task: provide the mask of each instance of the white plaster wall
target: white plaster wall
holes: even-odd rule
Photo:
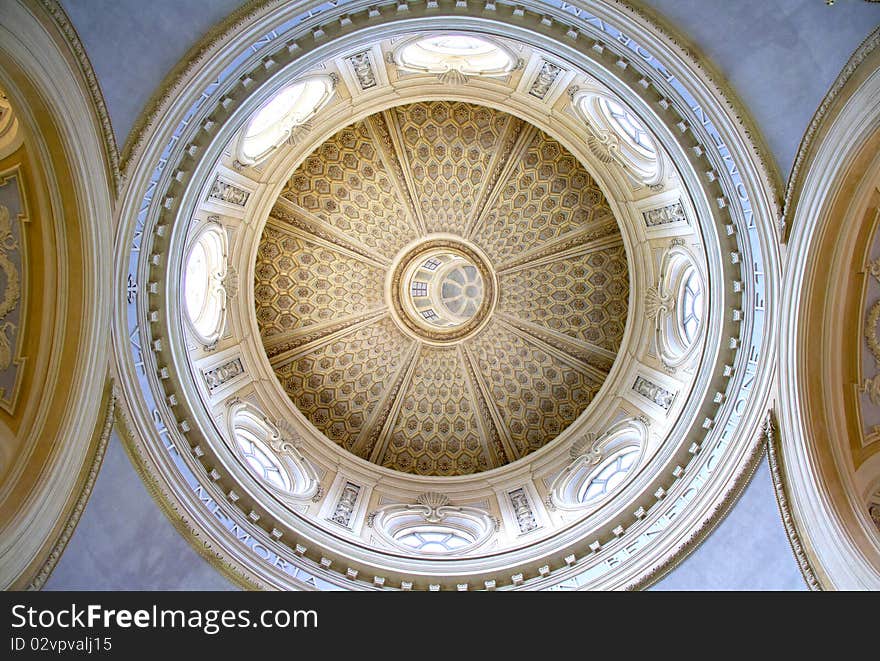
[[[65,551],[43,589],[52,590],[230,590],[236,587],[199,555],[162,512],[135,471],[117,434],[114,429],[89,502]]]
[[[728,515],[702,544],[680,565],[652,588],[658,590],[806,590],[807,586],[800,573],[782,525],[776,502],[766,457],[761,463],[746,490]]]
[[[193,45],[203,37],[211,28],[244,3],[239,0],[77,0],[61,0],[85,47],[102,89],[120,150],[128,136],[135,121],[165,78]]]
[[[880,22],[880,5],[859,0],[839,0],[830,7],[820,0],[648,0],[644,4],[655,10],[687,36],[696,52],[705,54],[722,74],[749,110],[767,141],[783,179],[787,179],[802,137],[816,109],[853,52]]]

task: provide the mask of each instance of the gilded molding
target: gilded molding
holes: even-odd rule
[[[876,300],[870,307],[864,320],[864,337],[875,362],[875,368],[880,368],[880,337],[878,337],[877,328],[880,321],[880,300]],[[880,373],[875,373],[872,377],[866,378],[859,387],[859,392],[867,393],[873,405],[880,405]],[[880,259],[872,261],[867,267],[867,271],[880,283]]]
[[[781,306],[781,319],[777,384],[780,431],[774,441],[788,512],[783,511],[783,519],[790,518],[801,539],[793,538],[792,547],[810,560],[815,578],[823,589],[876,589],[880,582],[875,531],[864,515],[866,489],[875,475],[873,434],[864,435],[871,426],[868,400],[880,401],[877,356],[876,322],[880,312],[873,293],[879,266],[871,261],[871,246],[877,223],[877,154],[880,87],[879,28],[859,47],[822,104],[802,148],[802,165],[791,181],[793,199],[787,209],[790,235]]]
[[[99,439],[94,451],[88,473],[79,495],[59,537],[41,568],[28,585],[27,590],[40,590],[44,586],[62,555],[79,522],[89,500],[100,470],[112,430],[118,399],[116,383],[113,378],[109,377],[108,397]]]
[[[20,237],[9,231],[25,216],[4,196],[12,222],[0,222],[0,241],[8,258],[14,245],[25,246],[32,238],[52,267],[46,274],[52,295],[34,305],[25,306],[28,286],[16,295],[14,282],[6,282],[10,305],[17,297],[22,315],[17,322],[11,314],[1,321],[6,340],[11,340],[9,323],[32,322],[31,312],[50,321],[36,355],[25,344],[31,385],[24,384],[10,432],[19,438],[18,451],[4,485],[9,507],[2,565],[3,584],[11,588],[40,587],[50,574],[86,502],[100,459],[93,465],[109,396],[107,373],[111,347],[111,329],[107,321],[112,309],[113,283],[111,279],[114,183],[106,132],[101,132],[99,91],[86,63],[75,61],[83,52],[70,30],[63,30],[59,6],[34,0],[2,3],[3,27],[10,38],[1,49],[10,56],[2,64],[10,96],[19,101],[23,135],[25,199],[44,212],[31,219],[34,235],[26,228]],[[18,283],[27,285],[29,271],[23,250]],[[10,346],[4,346],[0,356],[5,364]],[[35,342],[41,332],[30,332],[26,337]],[[10,162],[22,161],[19,153],[10,155]],[[5,280],[12,280],[7,261]],[[68,297],[70,287],[77,295]]]
[[[0,159],[4,159],[20,148],[24,141],[24,134],[17,114],[11,106],[9,99],[4,90],[0,88]]]
[[[809,561],[795,524],[790,508],[780,450],[778,430],[772,409],[768,414],[762,428],[762,433],[764,437],[767,450],[768,462],[778,506],[785,532],[801,573],[808,587],[814,591],[824,590]]]
[[[808,156],[818,144],[820,128],[827,118],[831,110],[856,71],[862,63],[880,44],[880,27],[878,27],[858,46],[828,91],[814,114],[800,143],[785,189],[784,202],[779,231],[782,242],[787,242],[790,235],[794,213],[808,170],[805,166]]]
[[[40,5],[48,13],[55,25],[64,37],[67,45],[75,56],[80,72],[83,76],[95,111],[101,127],[101,131],[114,187],[118,193],[123,181],[120,163],[120,155],[104,96],[89,58],[76,30],[65,11],[58,0],[39,0]]]
[[[27,279],[29,255],[24,227],[30,222],[26,191],[19,164],[12,169],[0,174],[0,188],[10,185],[17,186],[17,208],[12,210],[0,203],[0,268],[5,278],[5,286],[0,297],[0,373],[5,379],[11,377],[11,387],[0,387],[0,407],[10,414],[14,413],[22,382],[22,366],[27,359],[22,354],[27,325]]]

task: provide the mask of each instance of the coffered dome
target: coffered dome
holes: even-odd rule
[[[766,456],[785,533],[810,588],[877,588],[880,569],[880,30],[874,29],[831,83],[848,47],[874,26],[875,7],[807,10],[761,32],[821,46],[800,70],[798,94],[763,94],[798,67],[795,51],[763,50],[744,21],[721,19],[756,52],[744,63],[722,43],[698,39],[719,68],[702,59],[691,38],[720,15],[712,4],[678,18],[690,35],[628,0],[369,0],[251,0],[210,30],[211,11],[167,21],[172,2],[100,17],[85,0],[0,2],[0,501],[0,580],[12,589],[87,585],[98,568],[105,588],[193,585],[201,571],[145,508],[119,440],[153,497],[202,556],[243,587],[312,590],[564,590],[641,588],[664,577],[719,524]],[[754,527],[757,485],[719,539],[745,521],[764,550],[747,566],[719,563],[717,543],[667,588],[699,573],[701,585],[741,584],[791,585],[773,545],[788,553],[771,511]],[[134,25],[164,37],[142,51],[136,79],[150,87],[171,44],[205,33],[160,86],[132,95],[104,35],[131,34]],[[787,166],[810,107],[828,89],[799,144],[785,191],[776,165]],[[757,111],[754,119],[725,86],[734,77]],[[152,571],[169,551],[176,571]],[[131,129],[137,98],[151,98]],[[767,112],[780,99],[790,114]]]
[[[345,127],[314,150],[293,173],[274,206],[259,243],[254,280],[256,317],[267,356],[290,401],[329,439],[362,458],[399,471],[428,475],[467,474],[498,467],[548,444],[586,409],[606,378],[623,336],[628,306],[628,267],[620,230],[599,187],[580,162],[558,142],[529,123],[500,111],[465,102],[431,101],[395,107]]]
[[[247,556],[232,562],[251,582],[276,588],[451,589],[625,587],[648,582],[721,512],[752,466],[772,365],[761,361],[775,325],[765,317],[770,284],[747,269],[769,274],[775,267],[763,237],[772,218],[762,200],[761,175],[710,88],[692,88],[712,114],[712,122],[685,124],[679,106],[689,100],[643,54],[649,46],[674,64],[673,52],[647,41],[635,50],[593,27],[587,40],[565,18],[499,4],[493,21],[466,16],[450,1],[443,8],[390,6],[319,18],[276,33],[196,110],[200,138],[173,167],[143,171],[146,248],[131,249],[130,261],[146,294],[130,312],[128,335],[155,360],[135,386],[157,403],[142,419],[164,421],[145,452],[169,463],[161,469],[187,511],[212,513],[198,524],[219,539],[215,547]]]

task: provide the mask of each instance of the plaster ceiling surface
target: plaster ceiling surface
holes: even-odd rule
[[[410,455],[417,442],[429,443],[430,433],[423,425],[445,401],[453,401],[456,384],[474,384],[476,373],[466,371],[468,352],[480,338],[492,336],[494,341],[485,345],[496,352],[502,345],[498,334],[508,331],[516,320],[520,329],[545,324],[553,333],[543,329],[543,336],[567,341],[583,340],[585,334],[610,328],[604,323],[572,324],[577,315],[548,316],[527,297],[540,295],[551,299],[555,293],[568,298],[560,304],[562,310],[586,299],[581,293],[571,298],[572,290],[561,287],[553,291],[543,278],[555,280],[557,274],[550,268],[530,270],[519,268],[522,294],[514,306],[513,278],[504,279],[505,257],[499,257],[506,236],[491,245],[485,234],[471,234],[468,222],[477,219],[484,203],[500,210],[500,199],[478,196],[490,188],[484,177],[497,155],[498,134],[489,137],[489,145],[473,158],[465,151],[462,159],[435,157],[434,147],[442,144],[449,151],[455,147],[441,140],[425,145],[423,152],[416,152],[420,145],[406,145],[399,139],[391,159],[375,129],[381,123],[401,137],[405,134],[405,120],[397,117],[408,109],[389,110],[344,129],[357,134],[363,129],[362,144],[376,150],[371,162],[373,181],[360,172],[348,172],[334,184],[333,178],[311,175],[312,185],[334,185],[367,203],[358,228],[343,230],[336,223],[352,222],[345,213],[314,207],[310,213],[298,212],[293,207],[306,202],[291,194],[292,183],[277,201],[262,234],[257,261],[257,278],[253,284],[262,343],[277,375],[283,364],[295,366],[300,358],[317,359],[317,349],[304,338],[310,331],[336,326],[348,329],[342,349],[351,364],[322,373],[313,369],[308,378],[321,378],[342,375],[339,392],[354,383],[348,371],[369,361],[391,361],[387,374],[374,385],[382,402],[400,402],[401,408],[392,416],[375,403],[360,401],[338,414],[346,431],[334,438],[329,423],[317,424],[304,389],[287,393],[319,430],[341,445],[353,441],[364,457],[364,442],[370,430],[401,417],[408,398],[412,403],[413,433],[403,436],[403,450]],[[676,23],[706,57],[715,61],[726,78],[737,88],[769,142],[780,170],[786,170],[805,124],[827,86],[871,22],[863,19],[869,8],[856,6],[846,13],[820,7],[810,12],[788,7],[770,12],[759,31],[754,30],[754,8],[719,6],[715,3],[671,3],[659,0],[648,4],[661,10]],[[488,323],[479,332],[444,346],[414,337],[396,321],[385,282],[401,252],[441,229],[453,226],[452,231],[468,237],[469,244],[477,245],[486,255],[494,274],[498,275],[499,292]],[[209,16],[200,9],[186,20],[170,20],[165,1],[146,10],[129,1],[123,11],[109,12],[95,9],[94,3],[72,2],[63,2],[82,36],[108,100],[117,135],[125,136],[142,99],[125,104],[118,99],[127,98],[132,84],[145,92],[154,89],[173,61],[148,55],[161,43],[181,42],[183,51],[193,37],[183,32],[209,24],[221,13]],[[489,458],[491,429],[480,425],[480,411],[473,409],[467,412],[472,422],[455,420],[454,429],[464,425],[463,439],[476,439],[480,445],[469,456],[474,465],[467,470],[462,458],[469,453],[461,449],[448,473],[439,472],[440,460],[452,461],[451,447],[423,454],[433,463],[425,465],[425,474],[453,474],[480,471],[479,457]],[[146,42],[137,67],[125,69],[125,84],[116,74],[120,40],[129,43],[132,36],[157,33],[142,28],[152,20],[169,39]],[[731,557],[730,548],[754,537],[741,535],[744,529],[763,532],[772,527],[743,519],[750,504],[744,501],[719,528],[713,539],[726,530],[734,533],[725,538],[723,558]],[[373,356],[351,350],[357,332],[382,333],[383,353],[373,352]],[[774,563],[755,562],[757,555],[750,550],[751,563],[731,569],[726,588],[739,583],[745,571],[759,566],[766,572]],[[685,563],[677,576],[694,576],[694,562],[706,560],[711,544]],[[775,503],[764,494],[762,521],[776,520]],[[781,534],[770,544],[762,544],[763,551],[772,546],[787,560],[789,550]],[[510,125],[516,121],[495,110],[488,113],[511,135]],[[443,173],[443,177],[415,179],[419,167]],[[390,454],[368,458],[392,467],[397,455]],[[504,382],[494,391],[500,402],[508,387],[517,387],[515,378],[511,384]],[[723,577],[714,555],[705,573]],[[633,301],[640,300],[637,278],[633,278],[629,295]],[[513,221],[508,207],[499,212],[502,225]],[[559,353],[543,348],[554,370]],[[739,34],[743,39],[716,39],[719,29],[729,36]],[[298,292],[294,276],[301,275],[307,284]],[[786,61],[792,66],[766,67],[768,61]],[[571,238],[576,232],[565,229],[559,232],[560,239]],[[524,249],[521,245],[507,248],[508,257]],[[813,44],[808,58],[798,45]],[[405,157],[408,166],[398,171],[392,169]],[[792,67],[800,67],[804,76],[791,76]],[[384,231],[391,243],[374,239]],[[265,256],[273,251],[269,244],[274,244],[279,254],[271,258]],[[425,153],[429,162],[420,162],[415,153]],[[647,511],[663,509],[660,495],[657,504]],[[288,258],[284,272],[275,265]],[[383,178],[391,188],[383,188],[376,180]],[[541,238],[541,243],[554,244],[554,238]],[[478,391],[465,388],[465,399]],[[549,443],[556,431],[547,433],[544,442]],[[609,534],[601,539],[613,549]],[[507,158],[512,167],[523,160]],[[366,189],[378,192],[375,200],[371,198]],[[791,87],[791,80],[799,80],[797,91]],[[606,284],[596,289],[607,296]],[[323,290],[317,284],[322,280],[329,284]],[[418,473],[417,462],[407,470]],[[709,455],[710,446],[706,444],[702,455]],[[555,195],[543,197],[543,201],[560,198]],[[319,156],[327,143],[313,152]],[[699,586],[707,585],[701,572]],[[765,94],[766,89],[773,89],[779,94]],[[622,329],[626,319],[622,316],[618,319]],[[290,345],[282,350],[276,347],[286,342]],[[302,355],[288,361],[294,351]],[[317,259],[324,253],[327,265]],[[118,504],[129,506],[128,497]],[[480,378],[488,378],[488,373],[480,371]],[[618,543],[628,543],[625,534]],[[464,218],[465,225],[453,227]],[[539,217],[529,212],[528,220]],[[627,265],[620,245],[621,260]],[[608,369],[595,363],[594,369]],[[108,474],[105,466],[102,475],[105,480]],[[750,45],[744,55],[743,43]],[[830,38],[817,38],[820,32]],[[504,190],[501,182],[494,189]],[[341,133],[327,141],[331,144]],[[298,169],[305,170],[308,160]],[[77,533],[83,538],[82,525]],[[550,229],[559,228],[550,221]],[[270,275],[270,266],[278,271]],[[401,392],[393,390],[396,382]],[[780,42],[788,47],[780,50]],[[626,304],[626,293],[621,299]]]
[[[458,587],[462,574],[490,584],[492,567],[554,553],[570,568],[572,544],[597,545],[584,531],[599,524],[617,538],[622,530],[614,511],[639,519],[638,495],[664,496],[651,482],[665,463],[676,480],[684,475],[671,454],[687,450],[679,424],[695,424],[692,396],[707,343],[717,341],[704,303],[711,281],[705,262],[699,199],[687,190],[693,178],[681,172],[652,115],[635,110],[591,73],[551,63],[545,50],[511,38],[427,30],[385,37],[364,52],[341,51],[294,78],[276,61],[280,74],[227,125],[227,144],[204,183],[186,185],[193,208],[174,241],[186,239],[187,267],[180,281],[190,312],[168,342],[184,341],[193,379],[173,402],[186,398],[206,435],[193,454],[252,521],[273,518],[273,536],[346,568],[345,585],[362,572],[401,587],[434,579]],[[288,112],[274,102],[311,85],[319,91],[307,113]],[[469,73],[474,43],[499,55],[498,71]],[[420,60],[420,48],[453,42],[457,52]],[[202,267],[195,246],[214,246]],[[685,284],[698,294],[688,308]]]
[[[773,326],[760,302],[771,285],[742,270],[775,274],[774,255],[764,250],[766,179],[752,153],[736,152],[731,178],[747,167],[759,171],[736,191],[749,207],[730,208],[736,182],[718,174],[715,150],[733,143],[712,124],[693,125],[693,138],[678,106],[650,91],[684,94],[625,53],[580,41],[565,61],[557,59],[539,13],[527,14],[535,33],[513,27],[523,10],[505,6],[489,30],[463,15],[455,33],[427,13],[417,31],[410,23],[379,24],[385,10],[312,18],[375,38],[367,51],[340,36],[308,52],[297,40],[273,38],[259,55],[223,72],[217,108],[194,104],[205,132],[186,152],[195,160],[170,171],[174,194],[147,189],[163,205],[151,217],[149,264],[140,265],[141,245],[129,260],[150,277],[146,302],[120,323],[145,318],[131,333],[146,332],[158,366],[133,388],[172,407],[160,433],[186,435],[190,451],[173,457],[174,465],[149,467],[169,480],[171,498],[223,503],[221,525],[257,556],[230,564],[246,584],[303,588],[404,589],[634,587],[657,578],[698,532],[753,471],[768,364],[759,361]],[[468,52],[475,42],[497,54],[500,64],[485,73],[463,51],[420,60],[420,48],[451,43]],[[274,100],[312,83],[317,91],[310,113],[279,112]],[[294,18],[282,24],[320,41],[330,33]],[[574,40],[578,33],[559,15],[559,38]],[[268,117],[276,138],[261,142]],[[156,440],[148,429],[132,443]],[[164,124],[155,131],[189,130]]]
[[[541,130],[502,111],[464,102],[430,101],[396,107],[347,126],[316,148],[290,176],[263,232],[258,249],[254,286],[257,323],[273,369],[292,403],[328,438],[355,454],[391,469],[425,475],[469,474],[504,465],[549,443],[587,408],[606,377],[622,339],[627,315],[629,287],[627,259],[617,223],[597,183],[571,153]],[[430,254],[418,249],[440,235],[443,245],[472,247],[488,282],[493,279],[498,292],[483,297],[473,316],[482,326],[447,337],[429,323],[446,304],[430,296]],[[332,342],[311,343],[314,329],[340,323],[342,328]],[[413,258],[418,272],[403,282],[393,281],[395,269],[405,269]],[[398,289],[417,307],[407,312],[393,294]],[[413,296],[418,281],[425,283],[425,296]],[[575,356],[565,350],[567,343],[582,348]]]
[[[640,3],[678,27],[705,56],[716,64],[737,91],[757,121],[772,150],[779,169],[784,174],[790,170],[797,147],[810,118],[852,52],[877,23],[877,6],[867,2],[809,3],[787,0],[768,3],[762,0],[741,0],[735,3],[699,0],[644,0]],[[98,75],[113,119],[113,127],[120,144],[124,143],[142,107],[177,61],[209,28],[246,3],[239,0],[214,0],[210,3],[187,0],[155,0],[147,5],[139,0],[64,0],[60,2],[74,23]],[[119,67],[119,53],[140,52],[136,67]]]

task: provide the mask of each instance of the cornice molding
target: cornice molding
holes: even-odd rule
[[[820,141],[820,133],[823,125],[830,117],[838,100],[860,66],[880,45],[880,27],[877,27],[856,49],[831,86],[815,112],[799,145],[785,189],[783,208],[779,231],[781,241],[786,244],[790,235],[794,215],[808,171],[806,164],[809,158],[813,156]]]
[[[211,540],[206,537],[195,522],[179,504],[177,497],[161,483],[149,468],[147,452],[138,434],[127,406],[122,386],[114,380],[113,386],[114,398],[121,403],[114,408],[114,422],[117,432],[123,440],[122,444],[135,471],[143,483],[152,499],[174,527],[196,552],[202,558],[210,564],[222,575],[238,587],[245,590],[271,590],[272,588],[244,569],[246,565],[239,560],[230,556],[224,549],[215,547]]]
[[[169,105],[180,93],[192,75],[201,70],[206,62],[236,33],[237,29],[270,13],[273,9],[288,4],[289,0],[250,0],[209,31],[200,41],[195,44],[165,78],[135,121],[119,155],[119,167],[124,179],[128,178],[130,165],[142,151],[144,143]],[[672,48],[703,74],[703,80],[724,100],[750,141],[751,149],[760,166],[765,182],[775,193],[773,203],[781,216],[783,193],[783,179],[760,130],[743,103],[720,71],[703,52],[680,32],[662,15],[639,3],[611,0],[615,7],[644,21]],[[39,0],[48,3],[57,3],[57,0]],[[575,0],[571,4],[575,6],[581,4]]]
[[[762,432],[764,436],[769,466],[777,503],[785,532],[803,578],[810,590],[819,591],[824,590],[812,566],[799,534],[791,511],[786,484],[785,470],[782,461],[780,451],[778,429],[772,409],[768,414],[763,426]]]
[[[16,111],[26,128],[26,152],[36,171],[34,230],[48,241],[37,255],[51,267],[45,274],[52,289],[40,304],[44,312],[51,310],[54,321],[43,329],[49,339],[39,347],[46,357],[34,361],[34,379],[28,405],[28,421],[18,429],[28,454],[16,467],[7,484],[18,492],[10,502],[4,529],[2,572],[5,587],[39,587],[46,579],[78,520],[77,508],[86,505],[105,411],[111,332],[109,325],[112,291],[111,268],[114,186],[108,162],[108,149],[98,120],[95,104],[68,40],[42,5],[33,0],[0,3],[4,87],[18,106]]]
[[[100,125],[111,177],[116,192],[118,192],[122,182],[118,147],[105,99],[98,80],[85,48],[75,28],[58,0],[28,0],[29,4],[38,4],[49,16],[76,60],[79,70],[85,81],[93,107]]]
[[[684,541],[678,545],[663,563],[653,566],[637,580],[627,585],[624,589],[628,591],[647,589],[661,580],[683,563],[714,531],[724,521],[749,485],[764,455],[764,447],[760,442],[753,445],[751,452],[742,464],[742,468],[732,479],[732,488],[728,490],[723,499],[706,515],[702,521]]]
[[[639,503],[632,502],[634,512],[631,516],[627,513],[616,514],[603,523],[603,533],[596,533],[597,538],[594,544],[586,546],[582,544],[579,553],[584,563],[566,560],[565,566],[560,565],[545,582],[544,576],[529,576],[525,588],[537,588],[555,583],[570,577],[573,581],[579,577],[583,566],[599,562],[601,558],[609,558],[616,550],[622,537],[631,529],[633,535],[656,522],[678,497],[685,484],[690,480],[696,479],[695,475],[704,468],[707,462],[706,456],[722,456],[708,454],[712,452],[725,453],[723,471],[716,469],[712,484],[709,504],[704,508],[696,508],[687,512],[687,516],[676,520],[675,531],[680,531],[683,526],[687,526],[686,532],[682,533],[682,537],[671,538],[664,544],[663,548],[651,553],[655,561],[664,561],[662,568],[668,564],[667,558],[674,556],[682,557],[697,545],[698,540],[691,532],[706,530],[705,535],[711,530],[710,522],[720,518],[736,500],[751,476],[763,450],[754,433],[759,424],[763,412],[766,408],[766,389],[772,377],[769,369],[760,368],[757,381],[756,394],[750,395],[741,409],[746,412],[737,416],[733,423],[742,429],[742,439],[737,441],[735,447],[730,449],[720,443],[706,447],[707,451],[700,456],[700,443],[694,443],[689,450],[686,446],[677,447],[675,457],[670,453],[663,454],[662,459],[669,467],[669,474],[662,477],[651,478],[650,484],[644,485],[648,490]],[[735,118],[731,116],[725,103],[719,99],[711,87],[706,86],[700,75],[692,72],[693,64],[672,54],[670,58],[675,70],[682,73],[681,84],[688,89],[692,86],[699,91],[700,101],[711,106],[710,110],[717,118],[720,128],[719,132],[729,146],[736,159],[748,172],[748,180],[745,184],[753,197],[755,206],[760,209],[760,224],[754,239],[756,246],[767,252],[763,257],[770,283],[770,295],[775,296],[778,265],[776,257],[773,229],[776,218],[774,214],[774,193],[764,180],[759,162],[754,156],[752,147],[748,146],[749,138]],[[683,114],[687,109],[665,98],[663,93],[672,94],[660,80],[658,86],[645,88],[652,90],[647,101],[655,106],[664,126],[664,131],[671,131],[672,135],[677,135],[674,130],[676,127],[683,132],[688,129],[689,118]],[[188,208],[193,202],[185,190],[182,197],[179,190],[175,189],[174,193],[165,198],[161,197],[165,192],[157,192],[157,200],[165,200],[165,210],[160,212],[162,230],[164,237],[154,243],[152,249],[159,259],[154,261],[142,275],[156,271],[163,267],[162,254],[171,254],[165,249],[167,242],[165,230],[169,225],[169,220],[179,209]],[[566,43],[565,39],[575,39],[571,34],[580,35],[576,30],[561,19],[549,26],[534,9],[527,8],[526,13],[538,40],[555,40],[560,43]],[[712,144],[702,133],[702,127],[693,123],[693,131],[686,134],[678,148],[693,147],[682,154],[681,160],[691,166],[699,160],[699,168],[693,172],[706,172],[708,160],[705,154],[705,149]],[[163,448],[149,444],[154,430],[147,428],[150,423],[148,413],[137,408],[135,399],[133,399],[128,401],[134,409],[133,415],[137,416],[138,432],[149,434],[150,438],[140,439],[142,446],[141,452],[147,461],[152,462],[151,469],[161,468],[166,462],[166,457],[160,455]],[[185,420],[180,411],[168,413],[167,421],[164,415],[161,424],[171,431],[171,437],[175,439],[184,438],[192,445],[201,441],[201,436],[208,427],[195,428],[197,422],[191,419]],[[719,264],[714,266],[713,275],[718,283],[726,282],[722,275],[729,275],[731,271],[741,270],[740,254],[736,250],[735,240],[722,237],[721,248],[718,254]],[[725,421],[730,418],[731,404],[722,408],[700,400],[688,403],[687,416],[706,415],[714,416],[702,427],[717,429],[723,428]],[[318,47],[322,46],[327,39],[336,38],[347,30],[353,30],[357,27],[344,28],[352,24],[352,19],[347,16],[342,19],[326,16],[326,33],[312,20],[303,30],[312,29],[316,40],[320,42]],[[724,187],[730,185],[724,172],[725,178],[720,184],[716,177],[708,177],[708,184],[695,175],[693,185],[706,192],[706,199],[719,201],[718,209],[725,209],[724,196],[727,190],[726,200],[734,199],[730,188]],[[601,57],[605,66],[611,71],[615,63],[626,72],[625,80],[632,86],[626,89],[636,89],[635,85],[639,82],[638,77],[641,72],[635,67],[627,68],[620,64],[628,55],[618,53],[619,43],[608,41],[609,47]],[[199,127],[194,125],[186,132],[192,135],[197,129],[200,131],[198,140],[205,141],[223,126],[224,111],[219,110]],[[628,577],[619,573],[605,581],[602,585],[610,585],[612,581],[615,587],[623,587],[628,580],[640,581],[637,577],[644,574],[644,568],[650,566],[651,558],[639,561],[645,563],[638,567],[633,566]],[[202,458],[212,450],[203,442],[198,448],[194,448],[195,459],[190,460],[189,454],[184,457],[200,480],[207,459]],[[210,524],[207,520],[201,521],[201,512],[186,508],[187,495],[176,489],[172,499],[174,503],[173,507],[177,516],[182,516],[185,508],[188,515],[203,523]],[[227,478],[218,469],[210,471],[217,485],[211,488],[211,494],[217,489],[217,500],[222,501],[230,484]],[[223,533],[211,535],[211,530],[193,530],[194,536],[207,545],[214,544],[223,547]],[[153,342],[157,364],[171,364],[165,338]],[[311,563],[317,564],[317,554],[323,550],[322,543],[319,539],[309,551],[309,555],[301,561],[307,572],[316,569]],[[727,212],[718,212],[713,205],[707,205],[699,209],[707,217],[717,223],[723,222],[721,216],[729,223]],[[394,20],[394,5],[388,7],[384,16],[376,9],[376,26],[392,32],[385,23]],[[247,500],[239,499],[233,505],[230,516],[239,516],[237,509],[247,516],[249,507],[257,507],[248,495]],[[160,387],[163,398],[167,398],[173,389],[185,389],[189,387],[183,382],[179,384],[175,381],[166,380]],[[772,349],[776,336],[771,330],[757,337],[758,347],[768,347],[768,351]],[[642,34],[653,36],[649,27],[645,26],[644,21],[631,21],[637,26],[630,26],[624,21],[627,31],[631,27]],[[264,572],[259,568],[248,567],[246,571],[260,571],[264,581],[269,582],[274,586],[278,584],[268,568]],[[297,541],[297,536],[285,534],[286,543],[299,555],[307,553],[305,548],[301,552],[298,545],[294,548],[292,544]],[[325,573],[319,568],[320,576],[332,575],[331,581],[335,580],[339,584],[345,584],[345,578],[334,575],[336,559],[333,559],[334,569],[330,572]],[[591,42],[579,38],[578,49],[583,51],[587,57],[599,59],[587,51]],[[662,505],[652,512],[650,503],[662,501],[668,495],[677,494],[670,499],[669,505]],[[464,9],[459,13],[458,9],[446,8],[447,12],[458,20],[465,21]],[[117,336],[117,348],[125,352],[125,338],[128,334],[119,332]],[[377,560],[369,554],[363,562],[364,567],[354,566],[355,570],[363,570],[366,565],[373,567]],[[504,8],[504,18],[518,25],[518,22],[507,14],[517,11],[523,12],[509,6]],[[343,571],[349,558],[344,555],[348,550],[342,550],[335,557],[342,555],[339,573]],[[739,342],[732,336],[729,347],[732,360],[734,351],[740,348]],[[743,307],[754,307],[754,303],[749,297],[752,293],[750,289],[744,296]],[[654,46],[666,53],[661,40],[653,39],[646,47]],[[695,541],[677,547],[678,542],[686,534]],[[190,156],[196,156],[201,143],[192,142]],[[499,480],[491,485],[497,489],[507,488],[507,484]],[[708,388],[709,376],[705,376],[698,387],[702,389]],[[517,575],[521,584],[523,576],[518,574],[511,577],[511,586],[517,586]],[[288,62],[288,55],[284,54],[278,61],[274,61],[275,66]],[[608,12],[610,21],[612,8],[597,5],[599,11]],[[131,388],[133,394],[138,386],[126,380],[126,388]],[[706,434],[715,443],[718,432],[711,431]],[[713,341],[723,342],[725,338],[721,336],[720,331],[713,337]],[[353,584],[349,587],[371,589],[370,585],[361,585],[359,580],[357,585]],[[541,544],[537,544],[529,551],[544,552]],[[248,60],[248,65],[262,66],[258,59]],[[150,334],[145,339],[149,341],[155,330],[150,327],[145,333]],[[564,543],[573,545],[587,540],[568,541],[569,535]],[[535,459],[544,462],[548,461],[547,453]],[[163,120],[164,125],[173,121],[173,114]],[[201,79],[194,81],[204,83],[207,76],[200,71]],[[243,563],[239,567],[247,565],[246,558],[240,557],[237,562]],[[119,367],[127,368],[131,360],[122,358],[126,362]],[[279,49],[290,45],[290,42],[280,42]],[[635,305],[639,305],[642,297],[634,296]],[[368,18],[360,15],[354,18],[367,22]],[[359,471],[353,469],[352,473],[364,478]],[[520,476],[511,475],[509,480],[520,479]],[[627,492],[626,497],[635,500],[635,496]],[[724,324],[725,332],[734,332],[726,328],[731,324]],[[119,247],[126,248],[124,237]],[[275,520],[269,520],[266,525],[275,525]],[[755,334],[760,333],[761,326],[756,326]],[[351,462],[357,470],[361,468],[356,462]],[[744,362],[746,353],[738,354]],[[353,3],[352,7],[361,7],[361,3]],[[521,485],[510,483],[511,489]],[[279,524],[278,533],[285,533]],[[739,216],[735,216],[732,220],[740,222]],[[175,398],[179,403],[181,399],[175,392]],[[621,379],[628,378],[632,375],[621,375]],[[201,134],[201,128],[205,130],[207,137]],[[323,452],[323,446],[319,446],[317,452]],[[411,17],[416,8],[410,7]],[[217,465],[222,464],[222,458],[218,458]],[[178,427],[184,436],[177,435]],[[316,47],[306,41],[310,49]],[[152,380],[154,375],[148,372],[148,377]],[[685,469],[688,464],[694,467],[689,470]],[[202,109],[202,115],[206,114],[209,110]],[[746,324],[747,330],[752,330],[751,325]],[[138,347],[142,346],[146,348],[147,344],[142,342]],[[255,79],[242,77],[242,81]],[[214,541],[210,542],[204,541],[209,537]],[[657,570],[648,575],[658,575]],[[165,493],[164,488],[155,490]],[[295,567],[302,566],[298,560]],[[584,587],[583,583],[572,583]],[[344,466],[351,468],[348,461]],[[150,135],[149,140],[154,141],[154,137]],[[394,578],[400,578],[399,571]],[[141,328],[149,328],[145,323]],[[284,584],[288,579],[283,576]],[[423,11],[420,6],[416,11]],[[504,21],[499,17],[499,24]],[[263,27],[262,22],[256,27]],[[268,59],[268,54],[261,57]],[[729,261],[727,250],[734,251],[729,253]],[[498,11],[503,10],[499,4]],[[236,553],[234,548],[229,552]],[[150,150],[154,149],[151,142]],[[223,557],[218,551],[217,556]],[[159,393],[159,387],[154,391]],[[729,372],[723,376],[730,376]],[[167,489],[174,490],[174,486]],[[296,3],[295,7],[302,6]],[[774,325],[768,324],[771,329]],[[215,473],[221,476],[214,477]],[[172,326],[171,331],[176,331]],[[185,175],[185,171],[179,171]]]
[[[80,520],[91,495],[101,467],[112,431],[118,399],[116,383],[114,379],[108,377],[108,383],[105,389],[106,405],[99,436],[90,461],[86,464],[88,471],[78,497],[57,540],[42,566],[28,585],[27,590],[39,590],[43,588],[60,559]]]
[[[136,161],[142,150],[145,142],[174,100],[178,97],[193,75],[202,70],[205,65],[221,47],[233,39],[240,28],[253,22],[270,13],[274,8],[288,4],[290,0],[250,0],[212,28],[198,41],[189,50],[166,76],[135,121],[123,145],[120,155],[120,167],[125,179],[128,180],[130,164]],[[57,2],[57,0],[41,0],[45,2]]]
[[[850,62],[817,117],[815,128],[809,134],[800,168],[792,184],[788,246],[781,303],[782,310],[777,379],[779,432],[775,440],[788,512],[818,583],[824,589],[876,589],[880,575],[880,545],[865,505],[865,482],[872,480],[876,469],[862,468],[873,450],[863,440],[858,400],[860,386],[865,387],[858,366],[861,354],[871,357],[864,335],[864,316],[870,307],[863,290],[870,273],[869,244],[876,230],[876,189],[880,165],[876,155],[880,134],[880,33],[877,29]]]

